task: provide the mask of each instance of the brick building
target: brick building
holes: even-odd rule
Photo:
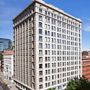
[[[90,51],[83,51],[82,54],[82,75],[89,80],[90,80]]]
[[[0,51],[0,72],[4,71],[3,70],[3,57],[2,53],[4,53]]]

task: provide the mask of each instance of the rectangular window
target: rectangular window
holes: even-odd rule
[[[42,43],[39,43],[39,48],[43,48],[43,47]]]
[[[39,12],[42,13],[42,9],[40,8],[39,7]]]
[[[39,34],[42,34],[42,29],[39,29]]]
[[[39,27],[43,28],[42,27],[42,22],[39,22]]]
[[[43,16],[39,15],[39,21],[42,21],[42,17]]]
[[[39,75],[43,75],[43,71],[39,71]]]
[[[43,51],[41,50],[39,50],[39,55],[43,55]]]
[[[42,89],[43,87],[42,83],[40,86],[39,84],[39,89]]]
[[[42,36],[39,36],[39,41],[43,42],[42,41]]]
[[[39,57],[39,62],[43,62],[43,57]]]
[[[42,69],[43,68],[42,64],[39,64],[39,68]]]
[[[39,78],[39,82],[42,82],[43,80],[43,78]]]

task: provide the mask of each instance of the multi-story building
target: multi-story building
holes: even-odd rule
[[[75,77],[78,77],[82,75],[82,69],[81,48],[81,20],[78,19],[53,6],[44,2],[45,1],[39,0],[33,0],[33,2],[25,9],[18,15],[13,19],[14,27],[14,37],[15,53],[14,72],[14,81],[16,82],[16,86],[21,90],[47,90],[50,88],[52,88],[56,90],[64,90],[69,80]]]
[[[5,79],[9,80],[11,83],[13,81],[12,76],[13,78],[13,66],[14,58],[13,60],[14,51],[12,50],[4,50],[3,55],[3,72]]]
[[[83,51],[82,54],[82,75],[87,79],[90,81],[90,51]]]
[[[2,51],[9,48],[11,45],[11,40],[10,39],[0,38],[0,51]]]

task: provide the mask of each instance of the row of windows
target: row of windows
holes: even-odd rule
[[[60,74],[60,76],[56,77],[58,78],[60,78],[72,75],[78,74],[80,71],[77,71],[80,69],[75,69],[75,71],[73,70],[69,71],[71,70],[68,70],[67,74],[65,69],[67,68],[63,68],[63,71],[60,71],[61,69],[56,70],[56,69],[49,70],[51,69],[45,70],[45,75],[49,75],[52,74],[52,80],[57,78],[55,77],[57,76],[54,74],[63,72],[64,73]],[[43,74],[43,71],[39,71],[40,78]],[[56,73],[56,71],[57,71],[57,72]],[[54,77],[54,75],[55,75],[55,76]]]
[[[50,17],[51,17],[61,21],[65,22],[74,26],[76,26],[80,27],[80,24],[78,24],[75,22],[74,22],[71,20],[64,18],[63,16],[57,15],[51,12],[45,10],[44,14],[49,16],[48,18],[46,15],[46,19],[48,22]],[[42,8],[39,8],[39,12],[42,13],[43,13],[44,9],[43,11]],[[41,16],[38,17],[43,18]]]
[[[78,40],[79,37],[80,39],[80,34],[75,33],[75,36],[73,31],[72,33],[71,31],[71,34],[73,36],[69,36],[65,34],[57,33],[59,32],[55,33],[57,32],[52,32],[45,30],[45,35],[48,36],[56,37],[57,36],[59,38],[67,39],[65,38],[76,41]],[[42,29],[39,29],[39,34],[42,35],[43,33],[42,34]],[[66,33],[70,35],[70,33],[69,34],[68,32]],[[69,32],[70,32],[70,31],[69,30]],[[76,36],[77,36],[77,37],[76,38]]]
[[[60,49],[62,49],[67,50],[65,49],[70,50],[76,50],[76,51],[80,49],[77,47],[65,46],[58,45],[54,44],[51,44],[45,43],[45,49],[57,49],[55,48]],[[39,43],[39,48],[43,49],[41,48],[43,48],[43,43]],[[39,38],[40,41],[43,41],[41,40],[43,39]],[[57,47],[56,48],[56,46],[57,46]],[[65,50],[65,52],[66,52],[66,51]]]
[[[67,51],[62,51],[50,50],[45,50],[45,54],[48,55],[52,54],[53,55],[73,55],[71,56],[75,55],[79,55],[80,53],[79,52]],[[41,50],[39,50],[39,55],[43,55],[43,51]]]
[[[56,75],[48,76],[45,77],[45,81],[50,81],[52,78],[52,80],[58,78],[58,79],[61,78],[60,81],[62,78],[62,76],[66,76],[66,73],[62,73],[64,74],[57,74],[57,77]],[[43,78],[39,78],[39,82],[43,82]],[[74,72],[77,74],[78,74],[78,71]],[[69,73],[71,73],[70,71]],[[68,76],[68,73],[67,74]],[[70,77],[69,76],[69,78],[70,78]],[[68,81],[68,78],[67,79]]]
[[[80,29],[76,28],[72,28],[72,26],[68,25],[67,24],[67,28],[65,23],[65,25],[63,24],[62,23],[62,27],[69,29],[70,30],[75,30],[75,32],[78,31],[80,32]],[[45,29],[46,29],[50,30],[50,25],[45,24]],[[51,26],[51,30],[53,31],[56,31],[56,27],[55,26]],[[42,28],[43,26],[42,22],[39,22],[39,27]],[[70,34],[73,35],[73,32]],[[54,23],[54,25],[55,25],[55,24]],[[61,25],[60,26],[61,28]],[[57,29],[58,29],[58,28],[57,27]],[[63,28],[63,30],[64,30],[64,29]],[[66,30],[65,29],[65,31],[66,31]]]
[[[62,61],[68,60],[72,60],[72,59],[76,61],[70,61],[72,62],[68,61],[70,62],[60,62],[58,64],[59,67],[61,64],[62,63],[63,66],[67,64],[66,63],[68,64],[66,65],[76,65],[81,63],[75,60],[80,60],[80,57],[74,57],[76,56],[70,57],[71,56],[67,57],[56,57],[58,58],[54,57],[49,58],[51,57],[45,57],[45,62],[49,62],[52,61],[53,62],[57,61],[61,61],[64,60]],[[43,57],[39,57],[39,62],[43,62]]]
[[[46,30],[50,30],[51,28],[52,31],[56,31],[56,29],[58,33],[59,32],[66,33],[66,30],[68,35],[69,32],[70,34],[70,31],[74,32],[78,33],[76,32],[80,33],[80,28],[79,30],[77,29],[73,30],[69,28],[69,31],[67,27],[67,30],[66,29],[62,29],[59,27],[57,27],[53,25],[50,26],[50,24],[45,24],[45,28]],[[42,23],[42,22],[41,21],[41,23]]]
[[[66,44],[67,43],[67,45],[74,44],[75,46],[79,44],[81,44],[77,42],[78,39],[77,38],[75,38],[75,41],[73,40],[74,38],[73,37],[71,37],[71,40],[70,40],[70,38],[69,39],[70,41],[67,40],[57,39],[56,38],[45,37],[45,42],[47,42],[50,43],[51,41],[52,43],[56,43],[57,42],[57,44],[64,44],[65,43]],[[42,42],[43,41],[43,36],[40,35],[39,37],[39,41],[41,41]],[[72,40],[72,41],[71,40]],[[79,42],[80,42],[80,41]]]
[[[51,67],[53,68],[56,67],[56,64],[57,64],[57,67],[61,67],[61,66],[70,66],[66,68],[66,67],[63,67],[63,68],[58,68],[57,70],[58,70],[58,72],[66,71],[67,70],[68,71],[77,69],[80,68],[77,65],[78,65],[78,63],[75,63],[76,66],[74,66],[74,64],[70,65],[69,63],[66,63],[66,62],[51,63],[51,66],[50,63],[45,63],[45,67],[47,69],[47,68],[51,68]],[[39,64],[39,69],[42,69],[43,68],[43,64]],[[71,66],[71,67],[70,67]]]
[[[45,87],[48,87],[53,85],[60,84],[61,82],[65,83],[64,82],[69,81],[71,81],[69,80],[74,78],[74,76],[66,78],[61,79],[63,80],[59,79],[57,81],[53,79],[57,78],[55,77],[57,76],[53,75],[52,76],[53,81],[51,82],[49,82],[50,79],[51,81],[50,76],[45,77],[45,81],[49,81],[46,83],[45,82]],[[39,87],[41,90],[43,88],[43,84],[40,84]],[[39,82],[43,82],[43,78],[39,78]],[[60,89],[61,87],[62,86],[57,87]],[[55,88],[52,90],[57,90]],[[75,76],[78,77],[78,75]],[[66,84],[63,85],[65,86]],[[59,75],[58,74],[58,76],[59,76]]]
[[[50,49],[51,48],[51,49],[56,49],[57,48],[57,49],[64,49],[65,50],[67,49],[67,50],[74,50],[77,51],[81,49],[79,47],[74,47],[74,46],[63,46],[61,47],[61,45],[56,45],[56,44],[48,44],[48,43],[45,43],[45,49]],[[43,43],[39,43],[39,47],[40,49],[43,49]],[[75,44],[76,46],[78,46],[78,43],[73,43],[71,44],[72,45],[72,44]],[[39,38],[40,41],[42,41],[42,39],[41,38]],[[65,45],[66,43],[65,42],[61,44],[64,44]],[[80,46],[80,44],[79,45]],[[69,45],[70,45],[70,44]],[[57,47],[56,46],[57,46]]]

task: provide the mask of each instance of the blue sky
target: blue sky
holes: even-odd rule
[[[44,0],[44,1],[53,5],[59,8],[72,15],[81,19],[83,23],[82,34],[82,49],[85,50],[90,50],[90,9],[89,11],[90,7],[90,0]],[[13,39],[13,30],[12,26],[13,28],[12,20],[15,16],[29,4],[30,4],[31,0],[0,0],[0,37]]]

